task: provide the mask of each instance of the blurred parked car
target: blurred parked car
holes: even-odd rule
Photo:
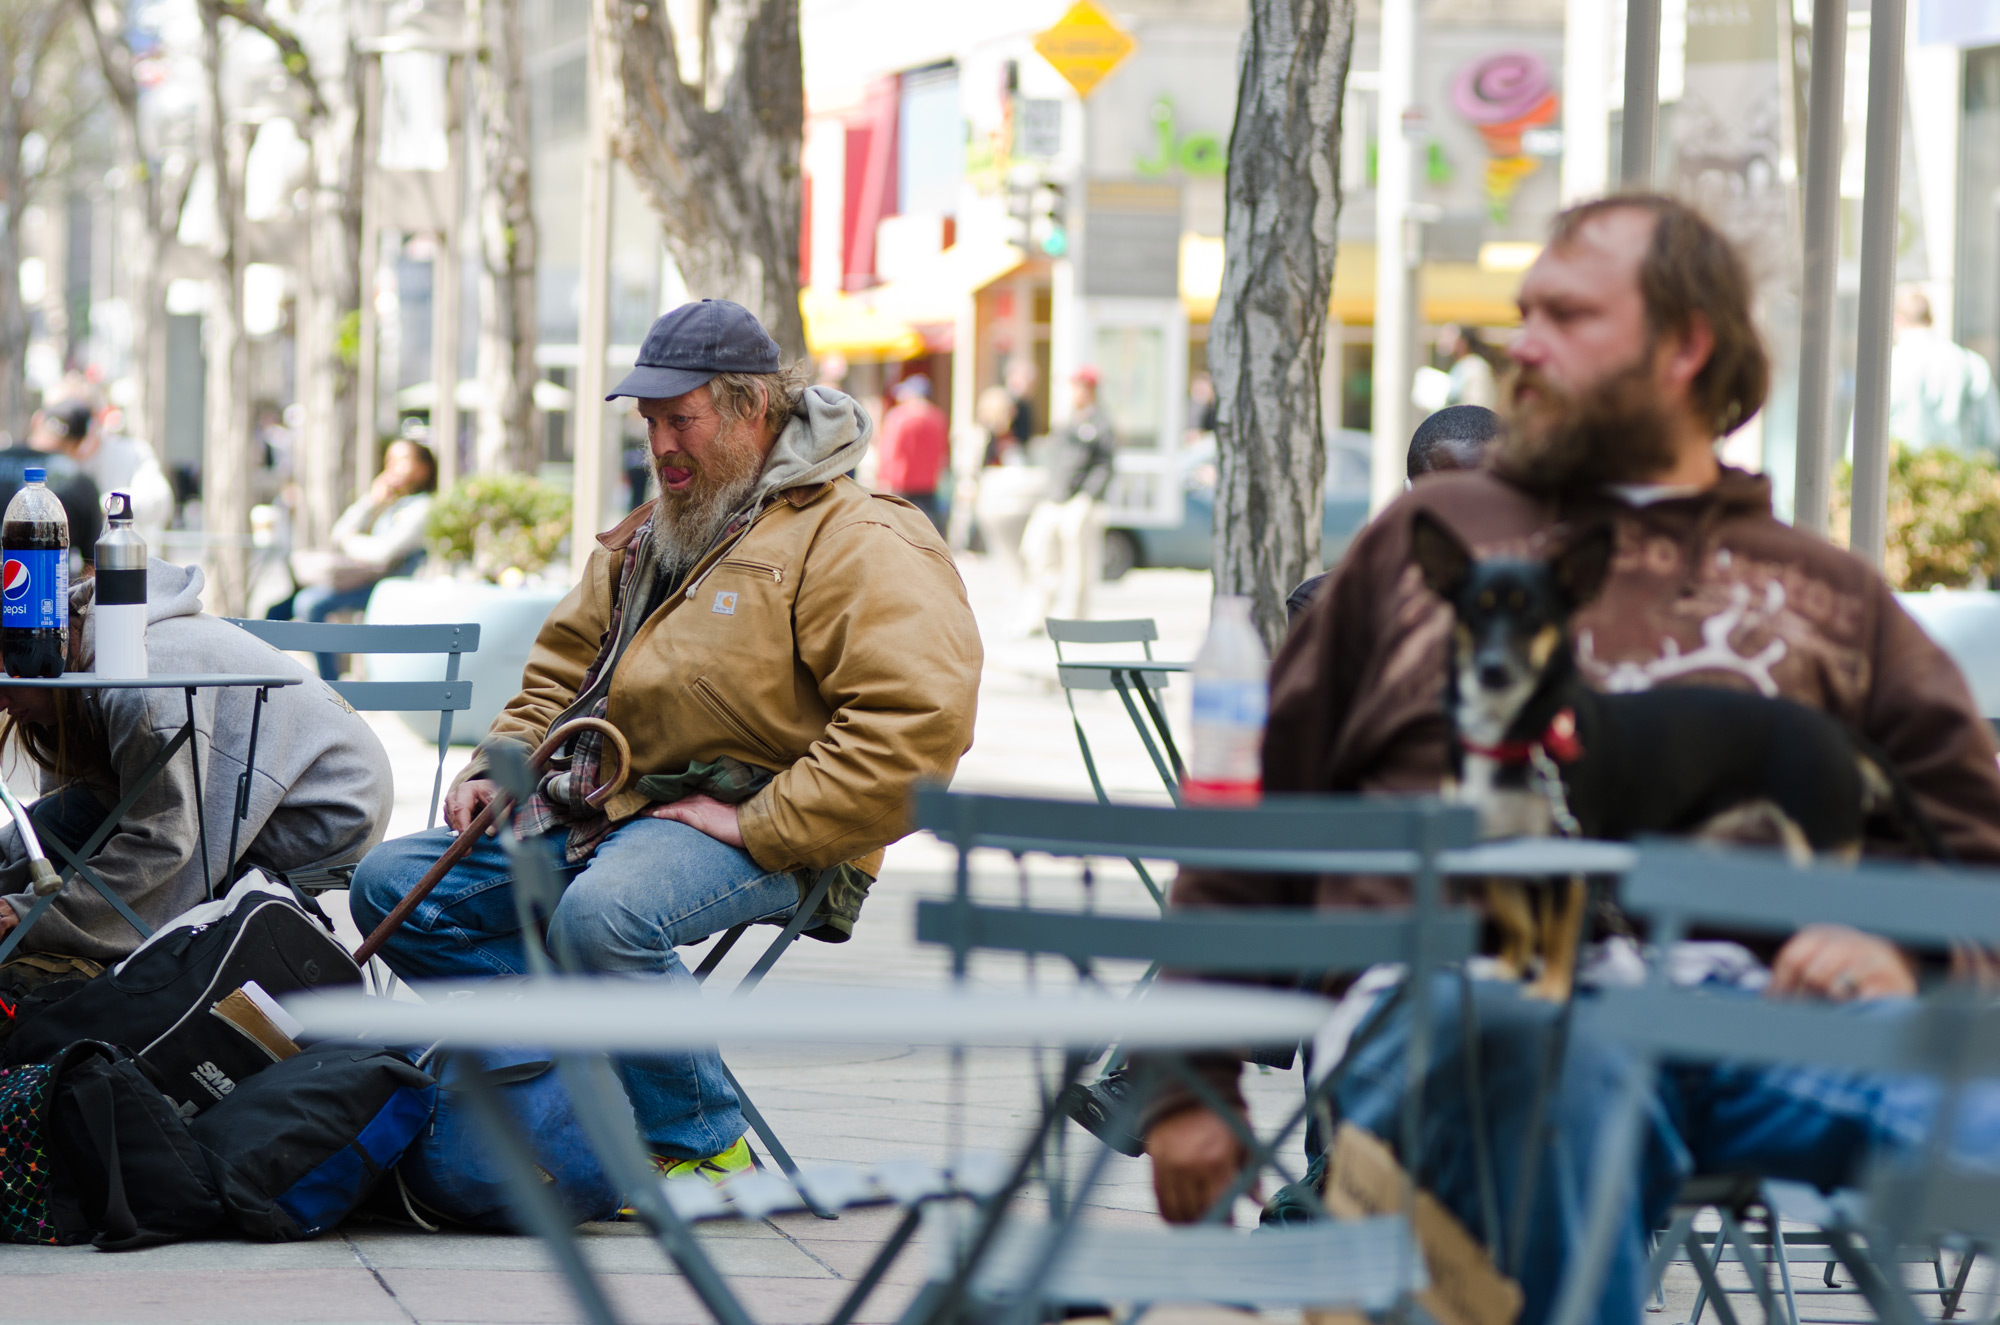
[[[1171,458],[1177,466],[1181,496],[1179,521],[1165,523],[1146,519],[1144,512],[1121,508],[1115,488],[1106,527],[1102,577],[1113,581],[1135,567],[1211,570],[1217,452],[1212,438],[1192,444]],[[1369,433],[1344,429],[1329,434],[1322,533],[1324,564],[1333,565],[1368,517],[1371,440]]]

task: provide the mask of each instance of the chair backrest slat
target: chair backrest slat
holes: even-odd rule
[[[455,654],[477,652],[481,627],[476,623],[444,624],[380,624],[227,619],[280,650],[302,652],[400,654]]]
[[[1959,940],[2000,943],[2000,872],[1866,861],[1851,868],[1796,868],[1775,854],[1647,843],[1621,891],[1621,905],[1639,915],[1678,914],[1686,920],[1787,934],[1809,923],[1842,924],[1903,943],[1936,946]]]
[[[381,682],[359,681],[342,681],[329,683],[355,710],[381,712],[464,711],[471,707],[472,681],[453,681]]]
[[[1358,970],[1405,953],[1412,928],[1407,911],[1346,912],[1329,915],[1295,911],[1208,911],[1148,917],[972,905],[926,898],[917,904],[917,940],[963,948],[1061,956],[1079,964],[1122,959],[1159,963],[1175,970],[1205,973],[1315,975]],[[1468,910],[1442,915],[1433,927],[1433,960],[1449,962],[1466,960],[1476,949],[1478,922]]]
[[[1053,643],[1097,644],[1102,645],[1127,643],[1150,644],[1160,639],[1156,623],[1151,618],[1114,620],[1083,620],[1050,618],[1044,621],[1048,636]]]
[[[1110,672],[1104,669],[1069,663],[1057,664],[1058,682],[1069,691],[1111,691],[1117,688]],[[1141,672],[1142,684],[1155,691],[1166,688],[1169,678],[1168,672]]]
[[[1227,809],[1107,805],[1088,802],[962,794],[928,786],[916,792],[914,822],[962,851],[982,846],[1066,856],[1136,857],[1209,865],[1237,863],[1244,869],[1409,872],[1407,855],[1370,857],[1364,853],[1408,853],[1425,845],[1434,850],[1472,845],[1478,833],[1475,811],[1429,799],[1365,800],[1358,798],[1272,797],[1254,807]],[[1340,852],[1346,860],[1316,861]]]
[[[293,652],[424,655],[444,654],[443,681],[333,682],[333,688],[356,710],[379,712],[436,712],[438,716],[437,755],[426,827],[435,825],[443,787],[443,775],[452,734],[454,713],[471,709],[472,682],[458,679],[461,655],[477,651],[482,628],[476,623],[400,624],[334,623],[229,618],[230,622],[278,649]]]
[[[1890,1071],[1908,1064],[1909,1020],[1894,1017],[1868,1018],[1832,1015],[1823,1003],[1650,987],[1602,990],[1583,1014],[1593,1029],[1661,1056],[1767,1063],[1838,1066],[1856,1071]]]

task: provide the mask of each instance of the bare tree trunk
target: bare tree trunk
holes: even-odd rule
[[[534,473],[541,460],[542,429],[535,405],[537,313],[535,282],[538,240],[531,202],[529,114],[520,0],[475,0],[475,24],[485,43],[474,73],[484,180],[479,206],[482,263],[477,371],[481,389],[476,422],[477,469],[481,472]]]
[[[248,342],[243,328],[244,242],[242,163],[247,151],[246,128],[230,123],[223,93],[222,6],[214,0],[202,0],[204,87],[208,125],[207,144],[215,182],[217,220],[215,288],[206,311],[207,388],[202,489],[203,529],[208,538],[206,561],[210,574],[205,605],[217,615],[242,615],[247,599],[251,448],[251,423]]]
[[[797,0],[747,0],[748,12],[730,76],[714,111],[705,103],[717,101],[682,80],[667,4],[651,0],[592,0],[603,6],[604,68],[611,72],[607,121],[614,127],[614,149],[629,166],[664,224],[666,241],[693,296],[734,299],[755,313],[788,356],[805,355],[804,327],[798,304],[804,94]],[[712,70],[726,64],[704,51],[703,66]]]
[[[21,253],[19,227],[31,185],[22,152],[23,139],[35,128],[33,121],[42,90],[38,83],[53,34],[67,11],[60,5],[14,5],[0,26],[0,66],[9,76],[0,82],[0,277],[0,429],[17,438],[25,435],[30,416],[25,370],[29,323],[19,284]]]
[[[1284,598],[1292,586],[1321,568],[1325,462],[1320,383],[1340,205],[1338,159],[1341,108],[1353,41],[1354,0],[1253,0],[1239,59],[1239,89],[1227,174],[1224,272],[1208,350],[1218,398],[1219,471],[1214,556],[1216,593],[1251,597],[1256,625],[1273,651],[1285,632]]]
[[[362,294],[361,226],[363,115],[362,56],[349,44],[343,68],[320,85],[327,94],[327,113],[315,120],[311,141],[312,196],[308,212],[307,258],[310,277],[302,291],[299,346],[299,393],[304,415],[295,477],[304,491],[304,508],[294,514],[302,526],[295,531],[300,544],[323,545],[340,513],[352,499],[355,468],[352,453],[357,433],[354,346],[350,341]]]

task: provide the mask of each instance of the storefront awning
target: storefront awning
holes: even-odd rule
[[[923,336],[907,321],[879,310],[865,295],[809,287],[801,291],[800,300],[808,348],[815,357],[837,353],[850,360],[899,362],[924,353]]]
[[[1454,322],[1483,326],[1512,326],[1519,320],[1514,300],[1522,277],[1521,269],[1493,269],[1476,263],[1430,262],[1423,265],[1419,283],[1423,321],[1433,325]],[[1337,250],[1330,312],[1345,325],[1372,325],[1374,317],[1376,258],[1373,243],[1342,243]],[[1209,236],[1183,235],[1180,258],[1180,298],[1192,320],[1205,321],[1212,317],[1222,278],[1223,241]]]
[[[816,355],[839,353],[851,360],[895,362],[950,346],[952,330],[972,295],[1019,269],[1027,259],[1021,248],[1005,243],[958,243],[916,264],[893,281],[856,293],[810,288],[800,293],[809,349]]]

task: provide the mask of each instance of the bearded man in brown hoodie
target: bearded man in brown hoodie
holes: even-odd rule
[[[1418,485],[1368,526],[1292,633],[1274,665],[1263,783],[1270,792],[1411,792],[1436,790],[1447,771],[1449,728],[1442,704],[1451,613],[1410,563],[1411,516],[1428,510],[1481,555],[1541,555],[1570,529],[1609,518],[1617,527],[1617,553],[1603,593],[1572,623],[1579,669],[1590,684],[1613,692],[1676,684],[1738,687],[1829,711],[1887,753],[1953,852],[1963,861],[2000,861],[2000,777],[1993,738],[1956,667],[1897,605],[1887,584],[1866,562],[1773,518],[1767,479],[1718,464],[1714,443],[1763,405],[1770,369],[1750,317],[1751,281],[1729,242],[1687,206],[1661,197],[1631,194],[1582,205],[1558,217],[1550,243],[1523,281],[1515,376],[1506,395],[1511,427],[1485,471],[1439,476]],[[1887,1083],[1841,1074],[1679,1065],[1661,1076],[1648,1142],[1595,1319],[1629,1325],[1641,1319],[1648,1232],[1689,1173],[1732,1168],[1833,1186],[1850,1179],[1870,1148],[1921,1127],[1921,1105]],[[1533,1180],[1537,1196],[1520,1261],[1526,1323],[1546,1319],[1579,1229],[1605,1109],[1621,1071],[1616,1049],[1578,1030],[1550,1109],[1552,1141]],[[1710,978],[1779,997],[1874,1001],[1912,995],[1919,965],[1943,955],[1906,952],[1861,932],[1813,925],[1774,949],[1714,965]],[[1524,1117],[1553,1008],[1497,981],[1477,986],[1484,1093],[1502,1212],[1512,1210]],[[1172,1221],[1196,1219],[1246,1160],[1231,1130],[1188,1092],[1154,1100],[1144,1122],[1161,1212]],[[1478,1185],[1471,1167],[1455,992],[1441,997],[1423,1153],[1403,1161],[1472,1228],[1480,1227]],[[1401,880],[1253,875],[1185,870],[1173,886],[1176,907],[1392,907],[1406,900]],[[1400,1105],[1408,1003],[1375,996],[1334,1101],[1339,1116],[1392,1138]],[[1239,1064],[1215,1060],[1203,1068],[1234,1101]]]

